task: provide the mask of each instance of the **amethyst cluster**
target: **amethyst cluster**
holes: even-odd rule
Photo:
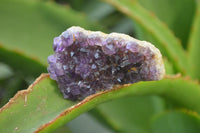
[[[90,95],[103,90],[111,89],[115,85],[121,85],[131,83],[135,83],[139,81],[143,81],[158,80],[162,78],[165,72],[161,54],[158,49],[151,44],[147,42],[134,39],[127,35],[117,33],[105,34],[99,31],[95,32],[85,30],[79,27],[71,27],[65,31],[59,36],[54,39],[53,47],[55,54],[48,57],[48,61],[49,65],[48,70],[52,79],[56,80],[59,86],[59,87],[65,98],[72,100],[80,100]]]

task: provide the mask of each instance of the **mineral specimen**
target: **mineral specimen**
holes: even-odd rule
[[[119,85],[131,83],[135,83],[139,81],[143,81],[160,80],[165,75],[165,71],[160,51],[151,44],[145,41],[140,41],[133,38],[127,35],[117,33],[105,34],[99,31],[95,32],[85,30],[79,27],[71,27],[65,31],[58,37],[54,38],[53,47],[55,54],[48,57],[48,61],[49,65],[48,70],[52,79],[56,80],[59,86],[59,87],[65,98],[72,100],[80,100],[90,95],[103,90],[111,89],[113,85]]]

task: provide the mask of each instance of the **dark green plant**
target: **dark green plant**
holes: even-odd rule
[[[200,87],[199,82],[200,76],[200,72],[199,68],[200,64],[200,1],[196,0],[106,0],[99,1],[95,0],[46,1],[32,0],[1,0],[0,3],[0,76],[0,103],[2,107],[0,110],[0,132],[4,133],[17,132],[23,133],[34,132],[90,132],[147,133],[200,133]],[[48,55],[52,54],[52,43],[53,37],[58,36],[62,31],[74,25],[82,27],[89,30],[98,30],[106,32],[123,32],[131,35],[141,40],[147,40],[159,48],[163,56],[166,70],[166,74],[165,78],[159,81],[152,81],[140,82],[127,86],[122,86],[90,96],[84,100],[79,102],[75,102],[64,99],[57,86],[56,82],[50,79],[48,74],[41,74],[47,72],[47,59]],[[85,116],[77,117],[80,115],[85,113]],[[82,128],[80,123],[82,120]]]

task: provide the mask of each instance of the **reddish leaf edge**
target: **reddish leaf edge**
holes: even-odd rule
[[[113,89],[103,91],[89,96],[85,98],[85,99],[70,107],[65,110],[55,118],[49,122],[39,127],[34,133],[39,133],[43,131],[47,126],[47,129],[49,125],[50,126],[60,118],[61,118],[66,115],[73,111],[75,109],[81,106],[82,106],[90,101],[103,94],[105,94],[111,91],[115,91],[121,89],[123,87],[127,87],[131,85],[132,84],[126,84],[124,85],[117,85],[112,88]]]
[[[93,108],[94,106],[107,101],[115,99],[120,97],[127,96],[130,92],[129,90],[133,91],[134,90],[136,92],[133,92],[138,94],[135,95],[147,95],[152,94],[159,95],[163,95],[163,93],[165,93],[170,96],[172,92],[166,92],[166,89],[157,92],[153,92],[156,90],[148,89],[142,90],[142,93],[138,92],[138,89],[135,90],[133,89],[127,89],[130,88],[128,87],[134,85],[132,84],[127,84],[123,85],[117,85],[112,88],[112,89],[100,92],[96,94],[90,96],[70,107],[63,111],[56,117],[47,123],[40,126],[35,132],[35,133],[44,132],[48,132],[53,130],[57,128],[67,122],[73,119],[83,113]],[[43,80],[49,78],[50,78],[49,74],[44,73],[39,77],[36,80],[33,84],[29,86],[27,90],[23,90],[18,92],[13,98],[11,98],[9,102],[0,109],[0,113],[5,110],[12,106],[18,98],[22,98],[26,103],[27,97],[27,95],[33,91],[35,85],[39,83]],[[183,77],[179,74],[175,75],[166,75],[164,79],[177,80],[186,81],[190,84],[197,85],[199,90],[200,86],[198,82],[192,80],[191,81],[189,77]],[[113,96],[112,92],[114,94],[116,90],[117,91],[119,95]],[[141,86],[140,82],[133,84],[135,85],[140,84]],[[200,110],[200,107],[197,107],[197,110]],[[124,90],[125,88],[126,92],[124,94]],[[149,81],[152,82],[158,82],[156,81]],[[197,94],[197,95],[199,98],[199,94]],[[67,115],[70,117],[65,117]],[[185,104],[188,105],[189,103]],[[111,97],[108,96],[110,95]],[[194,110],[193,108],[192,111]]]
[[[22,98],[24,98],[25,103],[27,100],[27,95],[33,91],[33,87],[37,84],[44,79],[51,77],[49,75],[49,74],[44,73],[46,74],[41,74],[41,76],[40,76],[36,79],[34,83],[29,86],[28,89],[24,90],[18,91],[13,98],[11,98],[7,104],[5,104],[1,109],[0,107],[0,112],[1,114],[4,110],[9,109],[10,105],[11,107],[13,103],[15,103],[16,100],[21,97]]]
[[[86,98],[82,101],[68,108],[59,114],[56,118],[45,124],[40,126],[35,132],[36,133],[40,132],[47,127],[53,123],[58,119],[63,116],[64,116],[69,113],[73,111],[74,109],[79,107],[83,105],[89,101],[90,101],[95,98],[105,93],[107,93],[112,90],[112,91],[120,89],[122,87],[130,86],[132,84],[128,84],[126,85],[122,85],[124,86],[118,85],[117,85],[110,90],[103,91],[96,94],[90,96]],[[25,90],[18,91],[14,96],[14,97],[10,99],[8,103],[6,104],[1,108],[0,109],[0,113],[1,113],[5,110],[11,108],[9,107],[16,103],[16,100],[20,98],[24,99],[25,104],[27,100],[27,95],[33,91],[34,90],[34,86],[38,84],[43,80],[51,77],[50,76],[48,73],[42,73],[34,82],[33,84],[32,84]]]
[[[83,113],[87,111],[88,111],[94,107],[88,103],[93,103],[97,105],[101,103],[106,102],[106,101],[116,99],[118,97],[123,97],[121,96],[117,96],[114,98],[109,98],[106,100],[103,97],[105,96],[104,94],[108,95],[113,92],[116,91],[118,91],[124,89],[134,84],[126,84],[124,85],[117,85],[112,88],[113,89],[103,91],[93,95],[87,97],[83,100],[67,109],[62,112],[55,118],[49,122],[39,127],[35,132],[35,133],[48,132],[62,125],[61,123],[64,122],[69,121],[73,119]],[[172,79],[170,80],[180,79],[189,82],[190,84],[194,84],[199,86],[200,88],[199,82],[195,81],[190,79],[190,77],[181,77],[181,74],[176,74],[178,75],[167,75],[163,78],[166,79]],[[73,116],[70,118],[64,118],[64,116],[69,115],[71,114]],[[98,100],[98,96],[99,98],[100,96],[103,100],[99,102]],[[76,112],[76,110],[79,110],[79,113]],[[85,106],[89,106],[90,107],[85,107]],[[154,93],[157,95],[160,95],[158,94]],[[135,84],[137,84],[136,82]],[[140,95],[139,93],[138,95]],[[142,95],[144,95],[143,93]],[[148,92],[147,93],[148,95]]]

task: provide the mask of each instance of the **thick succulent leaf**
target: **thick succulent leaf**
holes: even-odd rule
[[[1,17],[0,26],[0,42],[6,46],[10,48],[14,48],[19,49],[25,53],[25,54],[33,56],[39,59],[43,64],[47,64],[47,56],[53,52],[52,47],[53,37],[57,36],[67,28],[74,25],[81,26],[87,29],[96,30],[105,30],[98,25],[92,23],[87,20],[83,16],[83,14],[74,11],[68,7],[64,7],[53,2],[44,2],[36,0],[0,0],[0,19]]]
[[[68,3],[69,2],[73,9],[80,10],[82,9],[82,5],[86,2],[85,1],[87,1],[86,4],[88,2],[87,0],[83,1],[84,0],[72,0],[64,1],[66,0],[60,2],[63,3]],[[58,2],[59,2],[59,1],[58,0]]]
[[[191,32],[191,34],[189,42],[189,60],[191,75],[191,77],[195,79],[199,79],[200,81],[200,72],[199,68],[200,64],[200,58],[199,60],[200,54],[200,25],[200,1],[198,1],[198,4],[194,20],[193,25]]]
[[[138,1],[140,4],[142,6],[155,14],[162,22],[166,23],[169,28],[174,32],[177,37],[181,40],[182,44],[186,49],[187,46],[188,38],[191,25],[195,10],[195,0],[153,0],[138,0]],[[145,33],[146,32],[142,33],[145,34]]]
[[[99,21],[111,14],[116,10],[110,5],[101,1],[97,0],[90,0],[85,4],[84,4],[83,8],[83,12],[85,12],[88,16],[89,19],[95,21]]]
[[[155,40],[154,45],[158,47],[161,50],[162,54],[166,55],[170,60],[172,62],[176,69],[176,71],[181,71],[184,75],[188,70],[187,60],[185,52],[180,43],[167,26],[162,23],[158,18],[149,12],[144,8],[136,1],[124,0],[102,0],[111,4],[117,8],[119,10],[128,16],[132,19],[150,36]]]
[[[200,119],[198,115],[196,113],[187,111],[169,111],[171,112],[166,112],[159,115],[154,118],[152,122],[152,133],[199,133],[200,131]]]
[[[99,104],[108,101],[127,96],[155,95],[159,95],[172,100],[183,106],[195,111],[200,112],[200,106],[198,101],[200,100],[200,86],[186,79],[180,78],[164,79],[160,81],[139,82],[135,84],[122,86],[117,86],[113,89],[95,94],[78,103],[77,104],[68,100],[64,99],[62,95],[59,91],[55,82],[51,80],[47,74],[44,74],[32,85],[26,90],[18,92],[0,111],[0,127],[7,127],[5,128],[0,128],[0,132],[26,132],[26,133],[35,131],[40,132],[47,132],[51,131],[60,126],[73,119],[79,115],[93,108]]]
[[[18,91],[24,89],[26,89],[28,85],[27,84],[27,83],[23,78],[21,75],[17,74],[15,75],[14,75],[8,78],[1,80],[0,81],[0,108],[8,102],[10,98],[12,98],[17,92]]]
[[[0,62],[2,62],[8,65],[13,69],[15,73],[21,73],[25,76],[30,76],[35,78],[39,76],[42,73],[47,71],[46,66],[41,63],[37,60],[33,58],[27,56],[21,52],[20,52],[16,50],[11,50],[6,48],[1,45],[0,46]]]
[[[121,17],[121,21],[120,19],[119,21],[112,29],[112,31],[121,33],[130,34],[128,35],[133,34],[134,34],[134,31],[132,30],[134,26],[132,22],[132,20],[131,20],[127,17]]]
[[[9,68],[5,74],[6,70],[6,69],[0,69],[0,77],[6,74],[7,74],[7,78],[2,79],[2,82],[0,82],[0,94],[1,92],[0,101],[0,106],[1,106],[8,102],[9,99],[14,96],[15,93],[19,90],[27,88],[28,85],[33,82],[33,80],[37,77],[42,73],[47,71],[46,66],[45,66],[37,60],[33,58],[27,56],[23,53],[19,51],[15,50],[11,50],[4,47],[2,46],[4,45],[0,45],[0,62],[3,62],[5,67],[5,68]],[[8,70],[9,70],[12,75],[9,74]]]
[[[107,27],[109,27],[109,31],[112,32],[117,32],[121,33],[130,34],[132,35],[135,32],[132,30],[133,24],[132,20],[131,20],[127,18],[117,11],[116,10],[114,7],[107,3],[97,0],[86,0],[89,1],[84,3],[87,3],[81,6],[83,6],[83,10],[81,10],[87,14],[89,19],[95,21],[96,23],[96,21]]]
[[[121,98],[99,105],[95,110],[99,109],[97,111],[101,113],[99,115],[98,113],[94,116],[98,116],[97,119],[99,118],[103,119],[105,117],[108,122],[106,123],[102,121],[102,124],[107,125],[111,128],[116,130],[114,131],[124,133],[124,132],[129,133],[149,133],[150,131],[150,123],[151,119],[155,114],[160,113],[165,110],[165,103],[163,99],[159,97],[155,96],[135,96],[131,97],[125,97]]]
[[[174,72],[173,66],[171,62],[169,62],[167,58],[164,58],[163,60],[165,68],[166,75],[167,74],[175,74],[175,70]]]
[[[70,129],[65,125],[53,131],[52,133],[72,133]]]
[[[9,103],[4,106],[0,111],[0,127],[6,127],[4,128],[0,128],[0,132],[5,133],[17,132],[24,133],[30,133],[35,131],[39,126],[48,122],[54,118],[59,114],[65,109],[73,105],[73,103],[64,99],[62,95],[59,91],[55,82],[51,80],[50,80],[48,75],[43,75],[35,81],[35,83],[31,85],[28,89],[23,91],[19,91],[9,102]]]
[[[108,116],[103,112],[105,111],[103,111],[96,107],[96,108],[93,109],[88,112],[92,117],[93,115],[93,119],[94,118],[99,122],[103,124],[101,125],[103,125],[109,129],[112,129],[114,132],[119,133],[123,132],[123,130],[121,130],[119,126],[118,126],[116,122],[111,119],[110,120],[110,116]]]
[[[84,113],[73,120],[69,122],[66,124],[69,129],[70,129],[72,133],[116,133],[109,128],[111,127],[106,128],[105,126],[101,124],[93,117],[87,113]]]
[[[176,102],[179,104],[184,106],[195,110],[200,113],[200,107],[197,101],[200,99],[199,97],[200,93],[200,87],[198,84],[191,82],[187,81],[187,79],[177,79],[173,78],[175,79],[166,79],[159,81],[146,82],[142,82],[121,88],[121,85],[119,88],[117,87],[109,91],[102,92],[87,98],[76,105],[73,106],[73,108],[70,108],[64,111],[56,118],[52,121],[40,127],[38,131],[47,132],[62,124],[61,122],[65,121],[66,122],[70,120],[65,114],[67,114],[73,117],[77,116],[80,112],[82,113],[86,111],[103,102],[111,100],[120,98],[121,97],[128,96],[133,95],[131,96],[137,95],[135,96],[142,95],[159,95]],[[119,131],[124,131],[123,129],[119,129]],[[192,94],[190,95],[188,97],[188,94]]]

